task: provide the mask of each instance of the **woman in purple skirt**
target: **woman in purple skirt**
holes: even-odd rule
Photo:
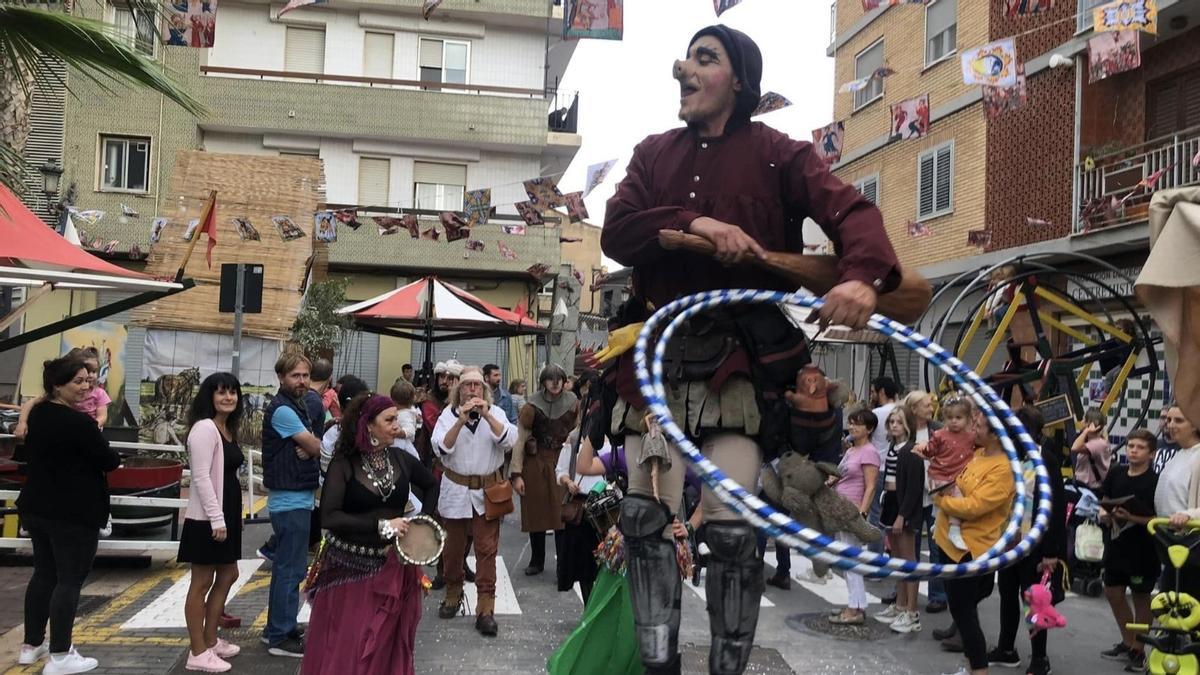
[[[422,569],[399,560],[392,539],[406,535],[410,522],[403,516],[412,488],[426,505],[432,502],[425,496],[437,486],[433,474],[415,458],[391,444],[399,433],[397,405],[386,396],[363,394],[353,400],[342,414],[341,434],[324,483],[321,504],[321,520],[327,530],[320,553],[310,569],[305,588],[313,605],[302,666],[303,675],[414,675],[415,632],[421,617]]]

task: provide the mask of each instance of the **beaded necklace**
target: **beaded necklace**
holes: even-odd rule
[[[371,483],[379,493],[383,501],[387,501],[395,490],[395,471],[392,463],[388,457],[387,449],[371,453],[362,452],[362,467]]]

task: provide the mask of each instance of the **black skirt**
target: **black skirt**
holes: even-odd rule
[[[889,528],[894,524],[899,508],[896,490],[885,490],[883,494],[880,516],[880,523],[884,526]]]
[[[557,533],[560,543],[556,565],[557,588],[561,592],[570,590],[576,582],[587,583],[594,582],[598,571],[594,553],[599,543],[599,538],[595,529],[584,518],[578,525],[567,524]]]
[[[222,510],[226,521],[227,535],[224,541],[218,542],[213,539],[209,520],[185,519],[181,532],[177,562],[206,565],[219,565],[235,563],[241,558],[242,520],[242,493],[236,472],[245,459],[236,442],[225,441],[224,446],[224,482],[222,500]]]

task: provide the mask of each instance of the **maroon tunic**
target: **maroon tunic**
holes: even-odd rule
[[[883,226],[880,210],[854,188],[831,174],[810,143],[793,139],[759,122],[739,126],[720,138],[702,138],[685,127],[648,137],[636,147],[625,177],[608,203],[601,241],[603,252],[619,263],[634,267],[634,292],[660,307],[682,295],[716,289],[740,288],[796,290],[783,279],[751,266],[726,267],[709,256],[661,249],[656,234],[665,228],[687,232],[692,221],[704,215],[741,227],[768,251],[803,251],[802,224],[810,216],[834,242],[842,280],[860,280],[884,293],[899,284],[899,263]]]

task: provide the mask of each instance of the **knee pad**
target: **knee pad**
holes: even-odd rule
[[[707,524],[707,542],[710,549],[706,591],[712,641],[709,660],[710,673],[717,675],[739,675],[744,671],[753,645],[759,611],[759,604],[764,588],[763,565],[757,554],[757,543],[754,529],[742,521],[718,521]]]
[[[626,549],[627,573],[641,658],[649,672],[667,672],[678,663],[678,634],[680,622],[680,596],[682,586],[673,542],[662,534],[673,518],[671,512],[655,499],[629,494],[622,501],[619,528],[623,535]]]

